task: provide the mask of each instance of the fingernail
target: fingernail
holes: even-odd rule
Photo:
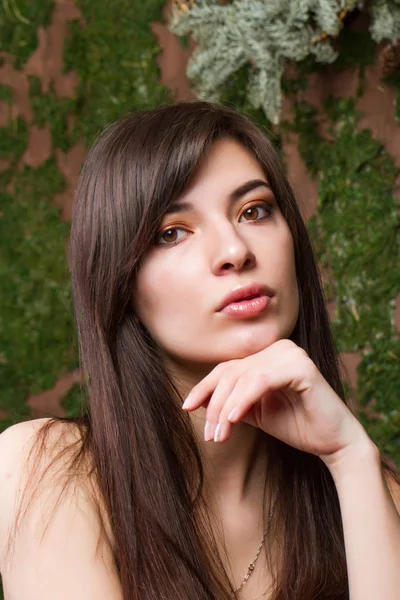
[[[212,438],[211,427],[211,423],[210,423],[207,421],[206,420],[204,431],[204,437],[205,441],[210,441]]]
[[[229,414],[227,418],[230,421],[234,420],[236,417],[238,413],[237,408],[234,408]]]
[[[190,406],[191,402],[191,398],[190,393],[185,400],[182,406],[182,409],[186,409]]]
[[[222,426],[219,422],[218,424],[215,431],[214,440],[216,442],[220,441],[222,429]]]

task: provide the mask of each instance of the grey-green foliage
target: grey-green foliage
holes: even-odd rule
[[[354,7],[356,0],[289,0],[237,0],[228,5],[221,5],[219,0],[200,0],[189,9],[175,9],[172,13],[169,29],[178,35],[191,34],[199,43],[189,62],[187,74],[196,84],[199,98],[218,101],[222,86],[231,75],[245,64],[250,63],[252,67],[247,85],[247,94],[252,105],[256,108],[262,107],[271,123],[278,123],[281,103],[281,80],[284,59],[299,61],[312,54],[318,62],[332,63],[338,55],[327,38],[318,41],[323,32],[337,37],[343,24],[339,17],[341,10]]]
[[[199,98],[218,101],[223,87],[232,75],[245,64],[250,64],[248,80],[246,84],[246,94],[251,105],[256,109],[262,108],[271,123],[279,123],[281,101],[281,79],[285,59],[300,61],[309,56],[322,63],[332,63],[338,55],[331,45],[331,38],[337,37],[343,26],[342,10],[348,12],[364,3],[354,0],[234,0],[229,5],[222,5],[219,0],[193,0],[173,10],[169,26],[170,30],[180,36],[191,34],[199,43],[188,64],[187,75],[194,82]],[[376,0],[370,4],[371,16],[370,36],[377,42],[386,39],[394,41],[400,38],[400,0]]]
[[[372,20],[370,28],[371,36],[377,43],[384,39],[388,39],[394,42],[400,38],[400,0],[374,0],[371,6],[371,12]]]

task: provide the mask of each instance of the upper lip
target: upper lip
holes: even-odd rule
[[[271,297],[274,295],[273,291],[267,286],[263,284],[257,283],[253,283],[245,285],[239,285],[233,288],[224,298],[218,307],[217,311],[219,311],[231,303],[249,299],[255,297],[263,296],[265,295]]]

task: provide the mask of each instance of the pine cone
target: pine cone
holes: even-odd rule
[[[177,11],[180,12],[187,12],[196,4],[195,0],[173,0],[172,3],[172,8]]]
[[[393,75],[400,67],[400,41],[393,43],[389,43],[383,48],[379,54],[379,63],[381,67],[382,78],[387,78]]]

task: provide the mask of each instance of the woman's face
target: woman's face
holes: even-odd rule
[[[194,368],[243,357],[262,350],[280,339],[289,337],[297,322],[299,302],[292,237],[288,226],[278,207],[262,169],[252,154],[234,140],[222,140],[215,143],[192,183],[170,213],[164,216],[156,243],[145,257],[138,274],[134,292],[134,303],[138,316],[161,347],[169,361]],[[274,293],[267,307],[249,316],[241,312],[230,313],[219,309],[226,296],[237,287],[261,283]],[[233,196],[235,190],[256,179],[260,184],[249,191]]]

